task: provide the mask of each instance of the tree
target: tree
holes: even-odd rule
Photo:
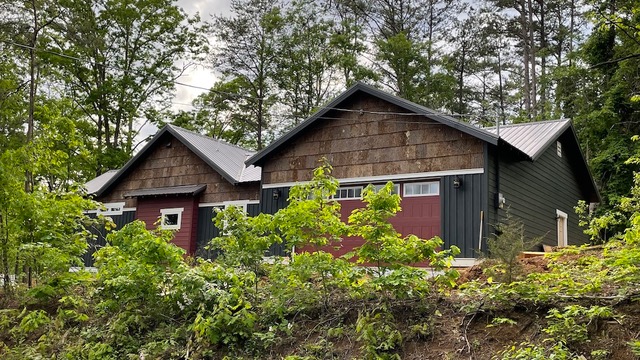
[[[245,87],[246,91],[240,101],[249,100],[250,115],[253,120],[252,129],[256,137],[257,150],[264,146],[264,135],[270,124],[269,110],[273,104],[276,95],[274,77],[276,70],[276,52],[278,37],[282,28],[282,17],[279,3],[265,0],[232,0],[231,5],[232,17],[216,16],[211,27],[213,35],[217,43],[211,55],[213,67],[227,79],[240,81]]]
[[[95,124],[95,136],[99,155],[96,172],[100,173],[107,169],[119,167],[130,157],[135,146],[134,139],[144,124],[156,121],[153,117],[157,107],[166,107],[176,80],[189,65],[189,57],[203,50],[203,40],[198,24],[199,17],[189,17],[171,0],[96,0],[90,1],[66,0],[65,4],[65,15],[57,23],[58,36],[57,43],[59,51],[64,53],[65,57],[54,57],[67,76],[68,94]],[[178,59],[185,60],[183,67],[175,66]]]

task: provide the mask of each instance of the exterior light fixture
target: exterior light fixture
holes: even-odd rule
[[[279,199],[281,194],[280,190],[274,190],[272,194],[274,200],[278,200]]]
[[[456,176],[453,181],[453,186],[455,189],[459,189],[461,187],[462,183],[462,179],[460,177]]]

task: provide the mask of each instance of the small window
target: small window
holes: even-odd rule
[[[359,187],[347,187],[339,188],[333,198],[338,200],[345,199],[361,199],[362,191],[363,188],[361,186]]]
[[[98,209],[98,214],[105,215],[122,215],[125,203],[123,202],[118,202],[116,203],[107,203],[103,204],[104,208],[104,210],[100,209],[99,211]]]
[[[404,184],[404,196],[408,197],[417,196],[434,196],[439,195],[439,182],[435,181],[434,182],[430,182],[414,183]]]
[[[394,184],[393,186],[393,190],[392,194],[399,194],[400,190],[400,188],[399,184]],[[374,185],[376,192],[380,191],[386,184],[376,184],[378,185]]]
[[[169,209],[161,209],[161,228],[165,230],[176,230],[180,229],[181,225],[181,219],[184,208],[173,208]]]
[[[557,141],[557,155],[558,157],[562,157],[562,146],[560,141]]]

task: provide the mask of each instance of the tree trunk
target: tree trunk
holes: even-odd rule
[[[531,109],[531,97],[530,84],[529,63],[530,59],[529,52],[529,39],[527,23],[526,10],[525,0],[520,0],[520,17],[521,33],[521,37],[523,44],[523,67],[524,73],[523,90],[524,96],[523,98],[525,110],[528,117],[530,117]]]
[[[531,93],[530,97],[531,105],[531,109],[532,113],[530,117],[537,118],[537,87],[536,64],[536,48],[535,35],[533,23],[533,15],[534,9],[532,4],[532,0],[528,0],[528,18],[529,40],[530,52],[529,50],[530,60],[530,64],[531,68],[530,72],[531,80]]]

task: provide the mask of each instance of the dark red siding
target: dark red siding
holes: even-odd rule
[[[183,196],[180,197],[138,198],[137,211],[137,219],[144,221],[148,229],[155,229],[161,215],[161,209],[176,208],[184,208],[182,213],[181,226],[176,232],[172,242],[176,245],[186,250],[188,255],[194,254],[196,249],[196,242],[195,242],[197,226],[198,212],[198,197]]]
[[[441,215],[440,196],[419,196],[415,197],[404,197],[401,203],[402,211],[390,220],[391,223],[398,232],[404,236],[412,234],[424,239],[429,239],[435,236],[440,236],[441,232]],[[359,237],[345,237],[338,248],[333,247],[329,247],[325,250],[330,252],[337,257],[341,256],[349,252],[362,245],[364,241]],[[349,216],[354,209],[361,208],[365,206],[361,200],[340,200],[341,208],[341,220],[347,224]],[[302,251],[311,251],[311,248],[303,248]]]

